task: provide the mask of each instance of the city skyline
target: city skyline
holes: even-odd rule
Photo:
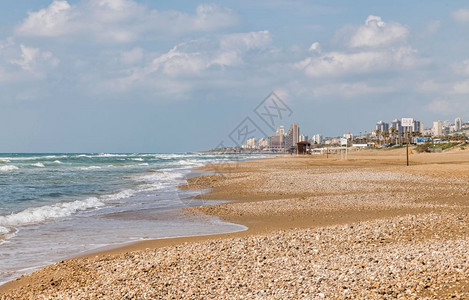
[[[297,143],[303,141],[311,142],[313,144],[334,143],[340,143],[340,138],[344,137],[350,140],[357,138],[368,138],[381,139],[385,133],[389,136],[394,137],[400,140],[406,136],[406,133],[415,137],[417,135],[435,138],[439,138],[451,135],[461,135],[469,137],[469,121],[464,122],[464,118],[455,116],[453,124],[448,119],[443,122],[441,120],[433,121],[430,127],[424,127],[424,124],[420,121],[412,118],[412,126],[406,127],[401,124],[402,118],[398,119],[394,119],[389,123],[382,120],[376,122],[375,129],[371,130],[364,130],[359,132],[353,133],[349,131],[335,135],[325,136],[318,132],[313,132],[310,139],[309,136],[310,132],[301,132],[297,123],[292,123],[287,133],[284,132],[285,125],[279,125],[276,129],[274,134],[269,136],[257,137],[249,137],[241,148],[250,149],[268,149],[276,151],[287,150],[294,148]]]

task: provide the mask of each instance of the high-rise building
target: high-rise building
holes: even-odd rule
[[[460,131],[462,128],[462,123],[463,125],[462,119],[461,117],[457,117],[455,120],[455,131]]]
[[[308,135],[301,134],[300,136],[299,134],[299,142],[306,141],[310,140],[309,139]]]
[[[315,144],[322,144],[323,142],[323,136],[321,134],[317,134],[313,136],[312,139],[312,143]]]
[[[411,130],[413,132],[417,132],[422,133],[423,129],[423,125],[422,122],[415,120],[414,119]]]
[[[275,135],[269,137],[269,147],[275,150],[284,150],[285,148],[284,140],[284,136],[282,135]]]
[[[385,122],[381,121],[380,121],[378,122],[377,122],[376,126],[376,130],[379,130],[381,132],[388,132],[389,130],[389,124]]]
[[[443,128],[449,128],[450,126],[450,121],[449,120],[445,120],[443,123]]]
[[[282,135],[282,136],[285,135],[284,128],[284,126],[278,126],[276,132],[276,134],[277,136]]]
[[[439,121],[434,121],[433,123],[432,132],[432,136],[437,137],[442,136],[443,132],[442,128],[443,129],[442,123],[439,119]]]
[[[259,148],[262,148],[260,149],[268,147],[268,140],[265,138],[261,138],[260,140],[259,138],[258,144]]]
[[[285,140],[285,149],[289,149],[292,147],[296,147],[298,142],[299,142],[299,128],[298,124],[292,123],[294,124],[291,124],[290,128],[287,133]]]
[[[250,149],[256,149],[257,147],[257,139],[255,138],[251,138],[247,140],[247,148]]]
[[[401,124],[401,120],[399,119],[394,119],[391,126],[394,130],[395,137],[400,138],[404,137],[403,136],[403,128]]]

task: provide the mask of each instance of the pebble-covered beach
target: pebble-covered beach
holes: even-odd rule
[[[24,277],[1,294],[0,299],[265,299],[469,299],[469,168],[468,153],[457,153],[451,158],[419,157],[419,165],[410,169],[396,167],[390,159],[374,168],[368,162],[370,158],[357,156],[356,160],[347,163],[336,160],[326,161],[309,157],[287,157],[241,163],[236,170],[224,175],[214,175],[191,179],[188,188],[211,188],[213,193],[203,196],[212,199],[237,199],[238,201],[219,205],[188,209],[187,213],[203,213],[231,221],[247,222],[248,231],[225,237],[210,237],[196,242],[183,240],[177,245],[111,253],[105,253],[61,262]]]

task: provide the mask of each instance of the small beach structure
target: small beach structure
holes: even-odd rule
[[[302,141],[297,143],[297,154],[299,155],[303,155],[311,153],[311,143],[306,141]]]

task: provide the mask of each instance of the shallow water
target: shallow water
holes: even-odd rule
[[[240,159],[260,158],[260,155],[246,155],[242,157],[230,155],[198,154],[102,154],[0,154],[0,282],[4,282],[31,271],[41,266],[53,263],[62,259],[105,246],[144,239],[230,232],[245,229],[245,227],[202,216],[186,216],[181,213],[181,208],[197,205],[207,205],[211,202],[200,200],[192,200],[192,196],[200,195],[205,191],[184,191],[176,188],[190,176],[192,168],[212,163],[227,162]]]

